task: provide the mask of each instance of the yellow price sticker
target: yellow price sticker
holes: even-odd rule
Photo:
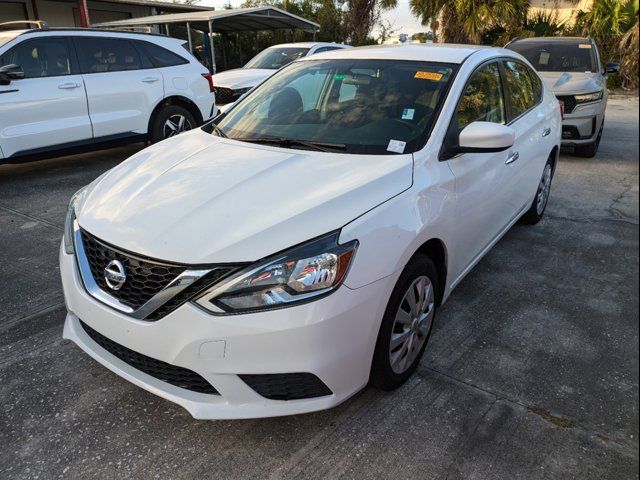
[[[436,72],[417,71],[414,77],[416,79],[422,79],[436,81],[440,81],[444,75]]]

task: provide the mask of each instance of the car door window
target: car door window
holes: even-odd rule
[[[502,124],[506,124],[506,113],[504,97],[499,66],[498,63],[494,62],[479,68],[471,77],[458,106],[457,117],[458,115],[459,129],[461,130],[470,124],[476,121],[482,121]]]
[[[508,87],[508,98],[510,109],[510,121],[519,117],[535,106],[537,102],[532,79],[525,64],[515,61],[509,60],[503,62],[505,78],[505,82]]]
[[[90,38],[80,38],[76,40],[81,73],[98,73],[123,71],[141,69],[142,67],[140,56],[129,40],[123,39],[99,38],[100,37]]]
[[[66,38],[60,37],[43,37],[41,38],[22,42],[0,57],[0,66],[15,64],[20,66],[24,72],[25,78],[36,78],[69,75],[71,74],[71,64],[68,44]]]

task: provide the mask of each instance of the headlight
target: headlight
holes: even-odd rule
[[[71,198],[66,214],[63,240],[65,252],[68,254],[74,254],[74,245],[73,240],[74,234],[73,229],[73,225],[75,218],[75,207],[78,202],[84,195],[88,187],[87,185],[76,192]]]
[[[281,253],[250,266],[207,291],[196,300],[197,304],[216,314],[235,313],[281,308],[320,297],[337,289],[344,279],[358,245],[357,240],[341,245],[337,244],[339,231],[327,235]]]
[[[600,92],[596,92],[587,94],[579,95],[575,95],[574,97],[577,103],[586,103],[595,102],[601,100],[603,97],[603,91],[598,91]]]

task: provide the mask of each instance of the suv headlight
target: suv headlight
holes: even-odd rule
[[[579,95],[575,95],[574,97],[577,103],[587,103],[600,101],[603,97],[603,90],[600,90],[602,91],[592,93]]]
[[[226,314],[265,310],[290,306],[326,295],[337,289],[344,279],[351,263],[358,245],[357,239],[342,245],[338,244],[339,232],[334,232],[256,263],[211,288],[196,300],[197,304],[215,314]]]
[[[77,204],[84,196],[88,187],[87,185],[79,190],[71,197],[66,214],[63,238],[65,252],[70,255],[75,253],[73,238],[74,236],[73,226],[75,218],[75,208]]]

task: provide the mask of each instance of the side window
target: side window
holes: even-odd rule
[[[149,42],[135,41],[137,47],[147,56],[153,67],[159,68],[185,64],[189,62],[182,57],[164,48]]]
[[[15,64],[19,65],[23,70],[26,78],[36,78],[67,75],[71,74],[71,65],[68,44],[66,38],[49,36],[26,41],[19,44],[0,57],[0,66]]]
[[[508,87],[508,98],[511,110],[510,111],[511,120],[515,119],[536,105],[537,99],[534,90],[532,78],[529,74],[528,69],[524,64],[516,61],[504,61],[505,77],[505,82]]]
[[[123,71],[141,69],[142,67],[140,58],[138,53],[131,43],[125,39],[114,39],[97,37],[93,38],[76,38],[80,68],[82,73],[98,73]]]
[[[542,82],[540,78],[535,71],[528,67],[527,66],[527,70],[532,81],[535,101],[536,104],[542,100],[543,90],[543,86]]]
[[[306,111],[316,108],[315,101],[320,95],[320,90],[323,86],[327,77],[327,71],[314,71],[311,73],[307,73],[292,81],[289,86],[296,89],[302,101],[302,111]]]
[[[506,112],[499,66],[496,62],[484,66],[477,70],[471,77],[464,93],[459,103],[457,112],[460,131],[468,125],[476,121],[484,121],[502,124],[506,124]]]
[[[341,47],[320,47],[322,48],[318,48],[314,53],[315,54],[321,53],[338,49]]]

